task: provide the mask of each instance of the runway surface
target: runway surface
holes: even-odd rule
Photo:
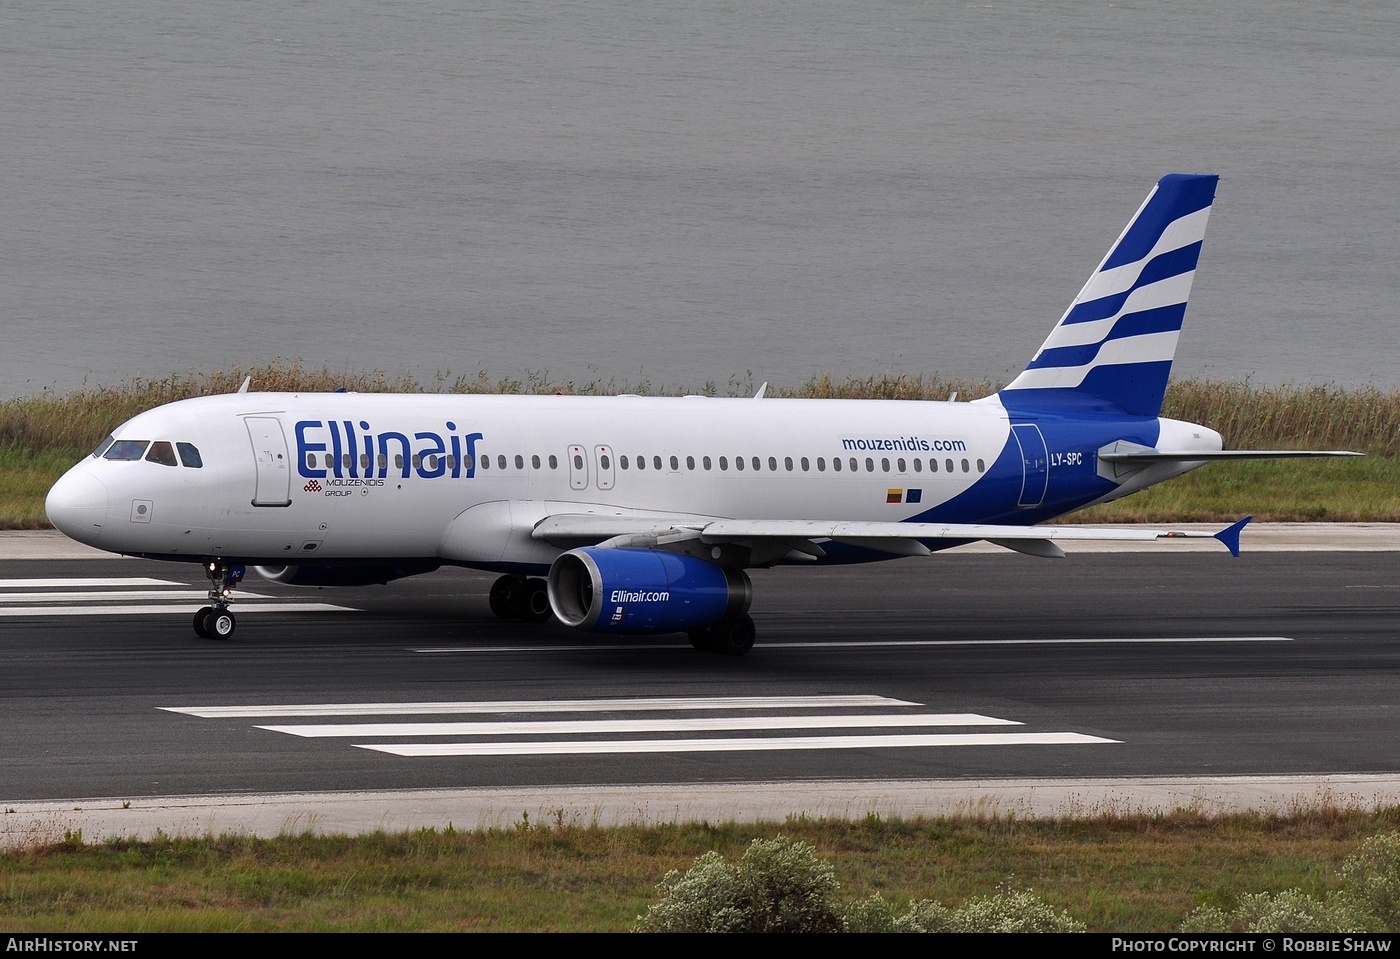
[[[12,843],[42,829],[83,828],[85,834],[309,828],[337,831],[431,824],[498,825],[529,811],[591,821],[738,818],[1001,809],[1029,814],[1192,805],[1216,808],[1330,801],[1365,805],[1400,801],[1400,595],[1393,528],[1373,527],[1368,537],[1332,529],[1369,552],[1249,550],[1241,558],[1171,543],[1148,552],[1080,552],[1061,562],[977,550],[856,568],[755,571],[757,647],[743,659],[695,653],[680,636],[615,639],[492,619],[484,602],[491,575],[453,569],[365,590],[299,590],[248,578],[240,592],[238,630],[231,642],[199,641],[189,625],[204,589],[196,567],[84,556],[42,536],[5,538],[0,561],[0,838]]]

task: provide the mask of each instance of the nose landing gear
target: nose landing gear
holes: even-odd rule
[[[246,570],[242,564],[228,564],[219,559],[205,562],[204,568],[211,585],[207,595],[212,605],[201,608],[194,616],[193,624],[195,631],[200,637],[208,639],[229,639],[236,627],[236,621],[229,609],[232,599],[232,590],[243,580]]]

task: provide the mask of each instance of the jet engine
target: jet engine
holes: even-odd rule
[[[745,614],[753,597],[750,580],[742,570],[723,567],[683,554],[636,548],[586,547],[565,552],[554,561],[548,576],[548,595],[553,612],[565,625],[593,632],[636,634],[700,631],[722,621],[736,621]]]

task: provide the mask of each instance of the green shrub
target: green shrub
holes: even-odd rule
[[[1400,931],[1400,831],[1370,837],[1363,843],[1360,851],[1343,862],[1340,873],[1345,889],[1344,894],[1353,905],[1371,916],[1376,930]]]
[[[1228,912],[1215,906],[1201,907],[1190,914],[1182,924],[1181,931],[1203,933],[1221,932],[1334,933],[1400,930],[1400,831],[1367,838],[1356,854],[1347,858],[1339,871],[1344,888],[1321,899],[1307,895],[1298,889],[1242,896],[1234,909]]]
[[[843,929],[835,898],[839,886],[831,866],[817,857],[812,846],[780,837],[770,840],[753,840],[738,865],[730,865],[714,850],[703,855],[683,874],[676,869],[666,874],[657,888],[662,898],[638,919],[637,932],[837,932]]]
[[[637,921],[636,932],[1076,932],[1085,928],[1063,911],[1058,912],[1030,891],[1001,890],[995,895],[970,899],[958,910],[930,900],[913,901],[902,914],[879,894],[853,904],[842,914],[835,899],[840,886],[830,865],[817,857],[812,846],[778,837],[772,840],[753,840],[738,864],[730,864],[715,850],[700,856],[684,874],[676,869],[666,874],[657,888],[661,898]]]
[[[1228,913],[1216,907],[1203,907],[1192,912],[1182,924],[1180,931],[1194,933],[1333,933],[1370,931],[1371,925],[1368,916],[1343,895],[1331,895],[1323,899],[1309,896],[1296,888],[1276,893],[1263,893],[1241,896],[1234,910]]]
[[[932,900],[913,901],[904,913],[896,914],[894,906],[878,895],[854,904],[846,912],[846,930],[850,932],[934,933],[941,932],[992,933],[1083,932],[1085,927],[1064,911],[1057,912],[1033,892],[1004,889],[993,895],[969,899],[961,909],[954,909]]]

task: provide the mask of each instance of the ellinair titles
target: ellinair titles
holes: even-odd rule
[[[484,437],[480,431],[459,435],[457,425],[450,421],[443,424],[446,434],[431,430],[406,432],[388,431],[373,433],[369,421],[303,420],[294,424],[298,472],[303,478],[316,479],[334,477],[338,480],[363,480],[343,485],[375,485],[368,481],[385,479],[390,475],[392,458],[394,474],[404,478],[414,475],[426,479],[448,476],[455,478],[475,476],[476,443]]]
[[[1061,557],[1063,541],[1150,539],[1170,535],[1166,530],[1035,525],[1089,505],[1115,499],[1222,458],[1344,454],[1225,450],[1215,430],[1159,416],[1216,185],[1215,175],[1171,174],[1160,180],[1023,372],[1000,392],[974,402],[852,401],[755,398],[243,393],[184,400],[135,416],[54,485],[46,503],[52,523],[74,539],[112,552],[202,564],[210,580],[209,602],[193,618],[200,635],[227,638],[236,626],[229,604],[247,565],[274,581],[315,586],[377,583],[450,565],[498,571],[489,602],[495,614],[603,633],[686,633],[696,648],[741,655],[754,644],[749,568],[860,562],[919,556],[977,539],[1039,557]],[[1214,534],[1235,554],[1245,519]]]

